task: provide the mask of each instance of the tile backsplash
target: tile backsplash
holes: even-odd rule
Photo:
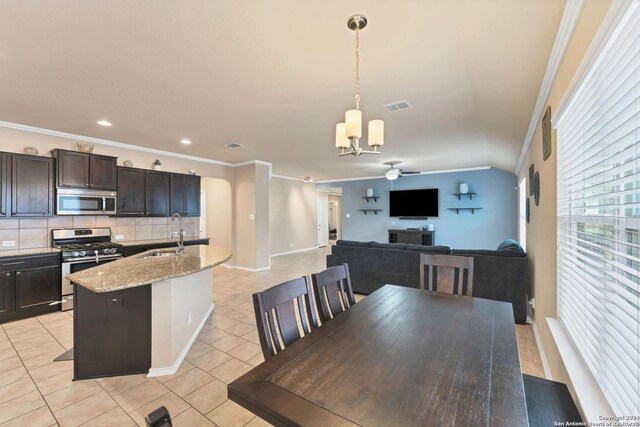
[[[178,221],[172,222],[170,218],[120,218],[104,216],[57,216],[49,218],[0,219],[0,250],[10,250],[47,247],[51,245],[51,230],[59,228],[78,228],[111,227],[113,240],[116,241],[115,235],[123,235],[123,241],[162,239],[170,238],[172,232],[180,230]],[[195,217],[182,218],[186,238],[196,237],[198,233],[199,218]],[[14,241],[16,246],[4,246],[2,242]]]

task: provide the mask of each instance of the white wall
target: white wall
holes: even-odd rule
[[[232,247],[232,192],[230,182],[222,179],[206,177],[202,179],[202,189],[205,193],[206,203],[205,215],[206,227],[206,237],[210,238],[210,244],[230,248]]]
[[[309,184],[295,180],[272,177],[270,189],[270,255],[275,255],[287,252],[317,247],[317,203],[315,185]]]

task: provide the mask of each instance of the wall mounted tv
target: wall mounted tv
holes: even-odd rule
[[[390,191],[390,216],[404,218],[417,218],[438,217],[438,189],[419,189],[415,190],[404,190]]]

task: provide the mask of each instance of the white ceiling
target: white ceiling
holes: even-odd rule
[[[402,160],[404,169],[425,171],[489,165],[513,171],[523,142],[564,7],[564,0],[397,0],[393,1],[227,0],[158,1],[154,0],[5,0],[0,2],[0,120],[7,121],[231,162],[255,159],[272,162],[274,173],[319,180],[361,176],[384,171],[383,161]],[[354,33],[346,27],[349,15],[364,12],[370,23],[361,35],[362,108],[364,120],[385,119],[385,145],[381,156],[338,158],[334,146],[335,125],[354,104]],[[398,113],[387,113],[381,105],[407,98],[414,108]],[[113,122],[112,128],[100,128],[95,121],[105,118]],[[245,146],[234,150],[223,146],[232,141]],[[185,147],[177,141],[189,137],[194,143]]]

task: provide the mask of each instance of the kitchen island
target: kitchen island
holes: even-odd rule
[[[186,247],[183,253],[176,253],[175,249],[152,250],[66,276],[74,283],[74,379],[81,379],[141,373],[146,373],[150,376],[170,375],[176,372],[190,347],[214,308],[212,293],[213,289],[212,268],[225,262],[232,256],[231,251],[222,247],[199,245]]]

